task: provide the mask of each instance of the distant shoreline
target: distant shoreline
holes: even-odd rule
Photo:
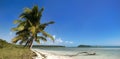
[[[79,45],[78,48],[86,48],[84,47],[91,48],[120,48],[120,46],[98,46],[86,45]]]
[[[76,47],[73,47],[74,48],[120,48],[120,46],[98,46],[86,45],[80,45]],[[67,48],[73,48],[71,47],[70,47],[59,45],[33,45],[33,48],[41,48],[41,47],[45,48],[43,47],[48,48],[46,47],[54,48],[58,47]]]

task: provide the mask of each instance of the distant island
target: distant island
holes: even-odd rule
[[[77,47],[91,47],[93,46],[87,45],[80,45]]]
[[[120,46],[98,46],[86,45],[78,45],[78,47],[85,47],[96,48],[120,48]]]

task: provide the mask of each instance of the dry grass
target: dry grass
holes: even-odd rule
[[[0,59],[32,59],[33,56],[35,56],[35,53],[34,53],[28,49],[26,48],[4,48],[0,49]]]

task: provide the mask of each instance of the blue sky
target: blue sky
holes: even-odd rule
[[[0,3],[0,29],[1,27],[0,34],[0,38],[7,40],[9,42],[11,42],[11,40],[15,35],[14,33],[10,31],[12,27],[15,27],[15,24],[13,24],[13,21],[20,18],[18,18],[21,13],[24,9],[26,7],[32,8],[34,6],[32,5],[37,5],[40,7],[44,7],[45,9],[43,13],[42,22],[46,22],[52,20],[56,22],[56,23],[46,28],[46,31],[53,35],[56,39],[56,43],[51,43],[51,41],[42,44],[54,44],[72,46],[76,46],[80,44],[98,45],[120,45],[120,7],[120,1],[118,0],[1,0]]]

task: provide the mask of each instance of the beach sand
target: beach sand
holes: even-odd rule
[[[37,54],[37,56],[32,58],[35,59],[72,59],[70,57],[57,55],[57,54],[50,53],[46,51],[42,50],[33,49],[31,50]]]
[[[51,53],[45,50],[36,49],[33,49],[31,50],[37,54],[37,56],[32,58],[35,59],[119,59],[117,57],[113,57],[112,55],[112,57],[110,56],[96,55],[86,55],[82,54],[84,55],[74,56],[66,56],[53,53]]]

